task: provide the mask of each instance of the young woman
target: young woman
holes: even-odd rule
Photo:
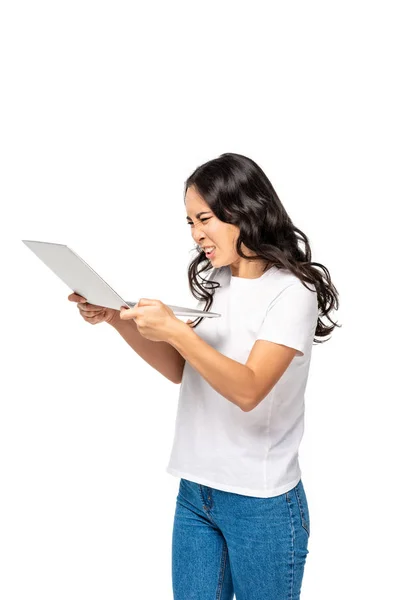
[[[184,197],[187,220],[199,251],[188,269],[189,286],[201,309],[220,313],[222,317],[198,319],[184,323],[160,300],[141,299],[134,308],[115,311],[90,305],[74,293],[68,299],[76,301],[83,317],[90,323],[109,322],[142,358],[172,381],[181,384],[174,441],[167,471],[180,479],[172,538],[172,579],[174,600],[231,600],[235,596],[237,600],[294,600],[299,599],[310,534],[310,517],[298,459],[298,451],[304,429],[304,398],[314,340],[328,336],[337,325],[327,314],[338,307],[338,293],[325,266],[312,262],[308,237],[293,224],[266,175],[254,161],[242,155],[227,153],[198,167],[185,183]],[[323,324],[318,315],[326,316],[332,325]]]

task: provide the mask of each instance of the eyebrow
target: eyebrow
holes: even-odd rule
[[[206,214],[207,214],[211,211],[202,211],[204,212],[199,212],[196,216],[196,218],[199,218],[201,215]],[[187,216],[186,218],[187,220],[191,220],[190,217]]]

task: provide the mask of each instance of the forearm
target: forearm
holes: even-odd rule
[[[246,412],[251,409],[251,392],[254,381],[254,373],[250,368],[243,364],[227,357],[208,344],[196,334],[195,329],[181,327],[172,333],[168,341],[191,366],[220,394]]]
[[[146,339],[139,332],[136,324],[134,320],[121,320],[118,313],[116,318],[110,323],[118,332],[121,336],[136,353],[151,366],[167,378],[174,383],[180,383],[184,364],[184,360],[176,349],[166,342],[157,342]]]

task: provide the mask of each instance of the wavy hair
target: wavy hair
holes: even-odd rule
[[[248,260],[264,259],[266,263],[265,271],[272,266],[287,269],[301,280],[303,284],[310,283],[314,285],[318,298],[319,315],[315,332],[315,336],[322,338],[328,336],[335,327],[341,327],[328,316],[332,308],[339,309],[338,292],[332,282],[328,269],[323,264],[311,262],[311,249],[307,236],[294,225],[269,180],[261,168],[251,159],[243,155],[232,153],[224,153],[217,158],[209,161],[196,168],[184,183],[184,197],[189,186],[193,186],[202,197],[220,221],[235,225],[240,229],[236,245],[237,254]],[[200,275],[213,268],[204,251],[197,245],[197,255],[188,267],[188,278],[192,295],[199,300],[205,300],[206,304],[203,310],[208,311],[212,305],[215,289],[221,286],[218,282],[205,279]],[[256,256],[246,256],[241,249],[242,242],[249,249],[254,252]],[[206,317],[197,317],[190,326],[194,328]],[[321,317],[326,317],[332,325],[327,325],[322,322]],[[304,250],[298,245],[301,240],[304,244]],[[323,341],[313,339],[317,344]]]

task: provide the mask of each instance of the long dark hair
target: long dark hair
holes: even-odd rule
[[[319,315],[315,335],[321,337],[328,336],[335,327],[341,327],[328,316],[332,308],[339,309],[338,292],[332,282],[328,269],[320,263],[311,262],[311,249],[307,236],[293,224],[271,183],[261,168],[251,159],[243,155],[232,153],[225,153],[196,168],[185,182],[184,191],[185,197],[188,186],[193,186],[209,206],[220,221],[240,227],[236,247],[237,255],[250,260],[263,259],[267,261],[265,270],[273,266],[287,269],[301,280],[303,284],[310,283],[314,285],[318,298]],[[200,275],[214,267],[201,248],[197,246],[196,250],[198,254],[190,264],[188,270],[189,285],[193,296],[199,300],[206,300],[203,310],[208,311],[212,305],[215,288],[221,287],[218,282],[205,279]],[[241,242],[257,255],[248,257],[241,250]],[[199,317],[192,322],[191,327],[195,328],[205,317]],[[327,317],[332,326],[322,323],[321,317]],[[304,244],[304,250],[298,245],[301,239]],[[317,266],[324,272],[325,276],[319,271]],[[320,339],[314,342],[321,343]]]

